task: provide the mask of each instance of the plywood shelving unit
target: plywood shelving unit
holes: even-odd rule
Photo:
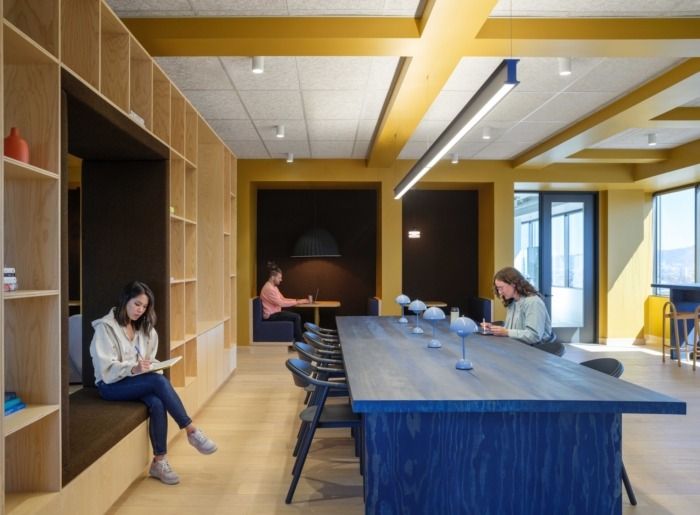
[[[235,344],[236,192],[236,159],[103,0],[0,0],[0,63],[0,125],[5,136],[15,126],[31,148],[29,164],[4,156],[0,161],[3,195],[1,243],[4,267],[16,267],[20,290],[4,293],[0,315],[0,363],[4,390],[16,391],[29,407],[0,420],[0,456],[6,465],[0,469],[0,505],[6,513],[92,513],[105,511],[121,492],[102,495],[93,486],[115,471],[101,470],[97,463],[74,480],[68,489],[61,487],[61,312],[67,300],[61,298],[60,242],[60,96],[61,67],[128,116],[132,111],[144,120],[142,126],[170,147],[169,172],[169,248],[170,304],[163,309],[170,309],[170,342],[161,341],[173,355],[184,358],[170,370],[170,378],[194,414],[232,372],[231,346]],[[118,473],[137,475],[143,471],[135,459],[130,469]],[[145,432],[134,432],[128,439],[143,436]]]

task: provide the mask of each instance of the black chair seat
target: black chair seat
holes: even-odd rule
[[[560,342],[556,341],[544,343],[535,346],[536,349],[541,350],[545,352],[559,356],[563,356],[566,351],[565,345]]]
[[[347,428],[348,424],[359,423],[359,415],[353,412],[349,404],[325,404],[320,415],[318,427],[330,427],[339,424]],[[302,411],[299,416],[303,422],[311,422],[315,416],[318,406],[309,406]]]
[[[614,358],[598,358],[579,363],[582,365],[614,377],[618,378],[623,374],[624,368],[621,362]]]

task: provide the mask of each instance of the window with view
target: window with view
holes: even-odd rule
[[[655,195],[653,204],[654,240],[654,282],[660,284],[686,284],[696,282],[696,201],[697,195],[695,187]],[[667,293],[666,289],[656,293]]]

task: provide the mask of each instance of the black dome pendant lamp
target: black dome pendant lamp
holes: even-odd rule
[[[327,257],[340,257],[339,249],[337,242],[331,233],[324,229],[317,227],[316,222],[316,195],[314,192],[314,226],[302,234],[295,243],[291,257],[296,258]]]

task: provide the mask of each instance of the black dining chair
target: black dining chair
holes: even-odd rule
[[[311,331],[320,335],[320,336],[333,337],[337,337],[338,335],[337,330],[333,329],[320,327],[316,324],[307,321],[304,325],[304,329]]]
[[[293,477],[285,501],[286,505],[291,502],[315,433],[317,428],[350,428],[355,435],[355,452],[359,457],[361,445],[360,416],[352,412],[350,404],[339,404],[325,405],[330,391],[348,391],[347,383],[323,380],[313,377],[313,369],[311,364],[301,359],[288,359],[285,364],[292,374],[296,385],[303,388],[310,384],[315,387],[308,406],[300,413],[301,425],[297,448],[295,464],[292,471]]]
[[[548,342],[533,346],[537,349],[560,357],[564,355],[566,351],[565,345],[563,343],[556,341]]]
[[[621,376],[624,371],[624,366],[620,361],[614,358],[598,358],[582,362],[579,364],[617,378]],[[632,486],[628,476],[623,462],[621,462],[622,468],[621,475],[629,500],[632,505],[637,505],[636,497]]]
[[[319,354],[328,355],[337,359],[339,359],[342,354],[342,350],[339,345],[326,342],[319,336],[309,331],[305,331],[302,335],[305,342],[316,349]]]

